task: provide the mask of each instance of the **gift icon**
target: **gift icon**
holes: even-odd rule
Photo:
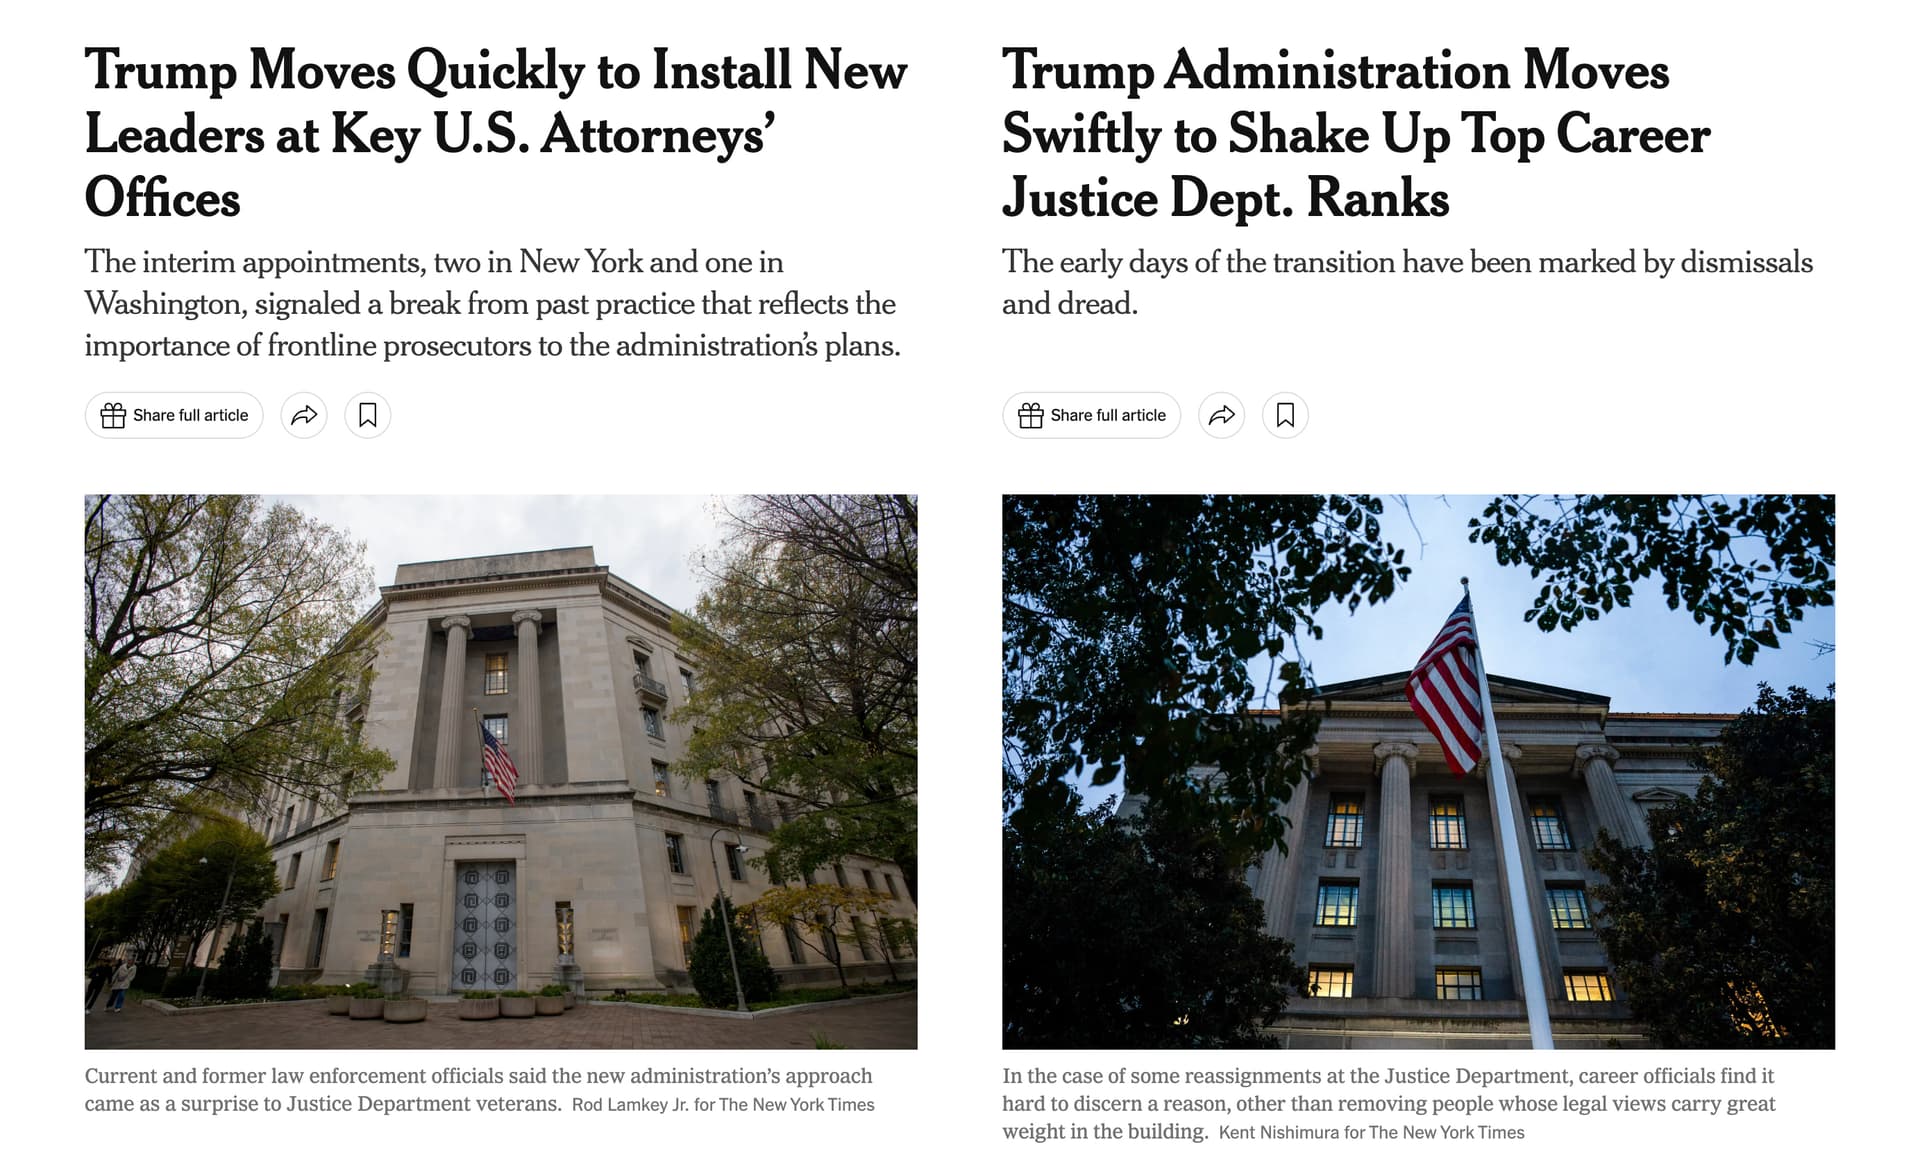
[[[102,430],[121,430],[126,428],[128,413],[122,403],[112,401],[103,404],[99,410]]]
[[[1032,430],[1044,428],[1044,414],[1039,402],[1023,402],[1018,409],[1017,415],[1019,428],[1023,430]]]

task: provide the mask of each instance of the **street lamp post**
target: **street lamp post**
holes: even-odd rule
[[[220,905],[216,913],[216,922],[205,963],[201,965],[202,970],[197,985],[195,997],[196,1002],[203,1000],[206,977],[212,961],[212,950],[218,943],[218,933],[224,922],[224,917],[227,911],[233,882],[237,868],[239,850],[235,849],[230,852],[230,865]],[[202,865],[207,864],[209,860],[204,856],[199,860]]]
[[[732,939],[732,925],[727,916],[723,914],[721,925],[726,943],[736,996],[738,1012],[749,1012]],[[717,859],[716,836],[727,828],[718,828],[710,834],[710,851],[716,882],[716,891],[719,898],[723,900],[722,909],[731,908],[730,900],[726,900]],[[729,845],[729,850],[744,852],[745,847],[737,842]]]

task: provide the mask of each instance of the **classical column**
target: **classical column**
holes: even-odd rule
[[[542,756],[542,706],[538,651],[541,616],[540,610],[521,610],[512,615],[518,638],[518,690],[517,720],[511,733],[515,747],[511,755],[517,768],[520,786],[534,786],[541,784],[540,771]]]
[[[1413,997],[1414,983],[1411,883],[1412,858],[1410,786],[1417,750],[1412,743],[1385,743],[1374,746],[1374,756],[1380,764],[1380,802],[1373,996]]]
[[[1629,846],[1646,846],[1650,844],[1644,832],[1644,825],[1620,790],[1611,765],[1619,756],[1617,751],[1606,745],[1584,745],[1576,750],[1575,772],[1585,778],[1593,810],[1602,827]]]
[[[442,619],[440,625],[446,633],[447,645],[437,751],[435,761],[435,788],[459,788],[463,782],[459,774],[463,746],[478,735],[464,703],[466,650],[471,621],[467,615],[453,615]]]
[[[1263,857],[1261,865],[1261,890],[1255,893],[1264,901],[1266,931],[1270,935],[1291,939],[1295,911],[1294,903],[1302,861],[1301,854],[1305,839],[1303,824],[1310,794],[1317,776],[1318,746],[1308,749],[1305,770],[1300,782],[1291,793],[1281,812],[1287,824],[1282,836],[1284,852],[1278,847],[1269,849]]]
[[[1538,956],[1545,986],[1545,996],[1550,1001],[1563,998],[1557,947],[1552,922],[1547,909],[1544,882],[1541,877],[1530,828],[1531,808],[1521,791],[1517,778],[1517,764],[1522,756],[1521,746],[1502,742],[1503,767],[1499,771],[1506,786],[1518,823],[1518,844],[1523,870],[1522,879],[1534,926]],[[1510,902],[1506,906],[1508,922],[1507,937],[1516,996],[1523,996],[1521,969]],[[1496,806],[1496,846],[1502,848],[1499,836],[1505,831],[1499,825]],[[1506,876],[1504,865],[1501,869],[1502,891],[1504,897]],[[1493,770],[1489,768],[1489,783],[1493,785]]]

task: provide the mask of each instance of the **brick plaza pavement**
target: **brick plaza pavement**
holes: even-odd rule
[[[426,1021],[409,1025],[328,1016],[321,1001],[171,1016],[142,1004],[131,1004],[120,1014],[95,1011],[86,1017],[85,1044],[95,1049],[812,1049],[816,1032],[847,1049],[917,1047],[917,995],[874,1002],[854,1001],[748,1021],[619,1005],[583,1005],[561,1016],[470,1022],[458,1021],[456,1001],[432,1001]]]

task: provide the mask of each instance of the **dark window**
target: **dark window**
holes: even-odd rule
[[[1310,965],[1308,970],[1309,980],[1309,995],[1315,997],[1351,998],[1352,994],[1353,968],[1349,965]]]
[[[804,963],[804,946],[798,929],[793,921],[790,919],[783,924],[783,931],[791,963],[795,965]]]
[[[674,874],[686,874],[682,835],[669,833],[666,836],[668,858],[670,869]]]
[[[706,797],[710,807],[718,808],[721,804],[719,785],[715,779],[709,779],[704,782]]]
[[[834,868],[835,880],[837,885],[844,888],[848,886],[846,873],[843,865],[835,863]]]
[[[651,737],[664,739],[660,713],[657,709],[642,706],[643,725],[646,733]]]
[[[1436,929],[1471,929],[1476,927],[1471,884],[1435,884],[1433,888],[1433,922]]]
[[[865,923],[857,918],[852,920],[853,932],[863,960],[872,961],[875,957]]]
[[[1444,1000],[1482,1000],[1481,971],[1477,968],[1436,968],[1435,974],[1436,998]]]
[[[1363,821],[1361,799],[1354,795],[1335,795],[1330,804],[1327,825],[1325,845],[1329,847],[1359,848],[1362,844]]]
[[[883,873],[883,877],[891,897],[897,900],[900,896],[893,877],[890,873]]]
[[[1584,888],[1579,885],[1550,885],[1546,892],[1553,927],[1557,929],[1586,929],[1591,927]]]
[[[1358,883],[1350,881],[1322,880],[1319,886],[1315,924],[1319,926],[1352,927],[1356,922]]]
[[[1534,845],[1541,850],[1563,850],[1572,849],[1558,801],[1552,798],[1536,797],[1530,801],[1530,822]]]
[[[683,668],[679,672],[683,682],[684,693],[690,701],[694,695],[694,676],[691,671]]]
[[[309,963],[310,968],[321,968],[323,964],[328,916],[328,909],[318,909],[314,914]]]
[[[396,950],[396,957],[403,958],[410,956],[411,935],[413,926],[414,904],[403,902],[400,906],[400,920],[398,942]]]
[[[296,885],[298,879],[301,855],[296,853],[291,856],[285,883],[285,890],[292,890]]]
[[[740,851],[732,846],[726,846],[724,850],[727,862],[727,869],[732,880],[738,882],[743,880],[742,869],[740,859]]]
[[[508,693],[508,656],[504,653],[489,653],[485,657],[484,694],[489,695],[501,695]]]
[[[507,715],[503,714],[492,714],[483,717],[483,724],[486,729],[500,745],[504,746],[509,743],[508,727],[509,723]]]
[[[862,869],[862,873],[865,886],[869,890],[877,890],[872,870],[867,869]]]
[[[325,852],[322,877],[323,881],[330,881],[336,878],[341,840],[337,839],[328,843]]]
[[[1432,849],[1447,849],[1462,850],[1467,848],[1466,827],[1461,797],[1456,796],[1437,796],[1432,798],[1430,812],[1430,845]]]

